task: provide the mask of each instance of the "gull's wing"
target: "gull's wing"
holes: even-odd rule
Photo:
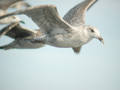
[[[0,9],[7,10],[5,9],[9,9],[7,8],[14,3],[18,2],[19,1],[23,1],[21,0],[0,0]]]
[[[21,10],[11,13],[5,15],[0,17],[0,19],[13,15],[20,14],[25,14],[30,17],[32,18],[32,19],[41,29],[42,30],[46,32],[56,30],[60,31],[61,30],[69,32],[72,28],[71,25],[70,25],[61,18],[58,14],[56,7],[52,5],[42,5],[40,6],[36,6],[28,8],[25,10]]]
[[[14,8],[21,9],[23,7],[28,8],[26,7],[30,7],[30,5],[23,0],[0,0],[0,9],[5,10],[7,10],[9,8]]]
[[[27,3],[24,1],[19,1],[15,3],[14,3],[7,8],[14,8],[18,9],[27,8],[31,6],[31,5]]]
[[[35,35],[37,32],[38,31],[34,31],[23,27],[18,23],[14,23],[10,24],[1,30],[0,31],[0,36],[5,35],[6,35],[14,39],[19,38],[23,38]]]
[[[85,0],[81,3],[80,3],[74,7],[69,11],[68,12],[64,17],[64,20],[68,22],[70,24],[74,26],[78,26],[82,24],[85,24],[85,12],[98,0]]]
[[[23,0],[0,0],[0,16],[7,14],[7,9],[9,8],[13,8],[20,9],[30,7],[30,5]],[[0,24],[4,24],[11,23],[13,21],[17,21],[17,19],[13,16],[0,20]]]

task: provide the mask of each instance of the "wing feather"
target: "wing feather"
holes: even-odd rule
[[[30,7],[31,5],[24,1],[19,1],[17,2],[16,2],[9,6],[8,8],[15,8],[19,10],[19,9],[26,8]]]
[[[78,26],[82,24],[85,24],[85,12],[98,0],[85,0],[81,3],[80,3],[74,7],[69,11],[68,12],[68,13],[62,18],[70,24],[74,26]]]
[[[19,1],[23,1],[21,0],[0,0],[0,9],[7,10],[5,9],[9,9],[7,8],[12,5],[14,3],[18,2]]]
[[[34,31],[23,27],[18,23],[13,23],[9,25],[4,28],[0,31],[0,36],[6,35],[14,39],[19,38],[23,38],[27,37],[32,36],[38,32],[36,31]]]
[[[71,25],[70,25],[62,19],[59,15],[55,6],[51,5],[43,5],[39,6],[36,6],[28,8],[24,10],[21,10],[11,13],[5,15],[0,17],[0,19],[13,15],[20,14],[25,14],[30,17],[32,18],[32,19],[42,30],[47,31],[52,30],[56,30],[56,28],[60,28],[62,30],[67,31],[65,30],[70,30],[72,29]]]

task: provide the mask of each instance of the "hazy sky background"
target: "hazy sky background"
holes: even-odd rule
[[[35,49],[31,49],[17,50],[17,49],[5,51],[4,50],[0,50],[0,90],[120,90],[120,35],[120,0],[98,0],[98,2],[87,12],[86,19],[86,23],[97,27],[101,33],[104,39],[106,45],[102,45],[98,40],[94,40],[89,43],[82,48],[81,53],[77,55],[73,53],[72,49],[61,48],[57,48],[49,46],[43,47],[45,48]],[[59,12],[61,16],[64,16],[67,11],[77,4],[83,0],[32,0],[28,1],[29,3],[33,5],[48,4],[52,4],[56,5]],[[25,20],[26,24],[29,28],[38,28],[27,18],[22,16],[21,18]],[[6,37],[2,37],[0,40],[0,45],[2,45],[7,43],[12,40]]]

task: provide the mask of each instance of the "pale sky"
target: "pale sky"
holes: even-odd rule
[[[19,50],[17,49],[5,51],[4,50],[0,50],[0,90],[120,90],[120,42],[119,38],[120,34],[120,0],[98,0],[98,2],[87,12],[86,17],[86,24],[89,24],[97,27],[101,33],[104,39],[106,45],[102,45],[99,41],[95,39],[93,40],[89,43],[84,46],[83,47],[80,54],[76,55],[69,47],[69,49],[63,48],[59,48],[48,46],[38,49],[24,49]],[[74,6],[82,1],[83,0],[30,0],[30,4],[34,5],[47,4],[52,4],[56,5],[60,15],[64,16],[66,12]],[[23,19],[24,19],[28,28],[37,28],[29,19],[24,16],[24,17],[19,16]],[[12,40],[6,37],[2,37],[0,40],[0,45],[2,45],[11,41]]]

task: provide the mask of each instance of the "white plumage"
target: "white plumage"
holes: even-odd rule
[[[32,18],[32,19],[40,28],[40,33],[41,31],[42,35],[37,35],[37,37],[29,37],[29,40],[27,37],[27,40],[38,41],[41,43],[42,41],[42,43],[57,47],[68,48],[73,48],[73,49],[75,53],[79,53],[82,46],[83,45],[87,43],[94,38],[96,38],[103,42],[103,39],[100,34],[98,30],[94,27],[89,25],[85,25],[85,12],[98,0],[86,0],[81,3],[77,5],[68,12],[63,18],[59,16],[56,6],[52,5],[43,5],[39,6],[31,7],[25,10],[21,10],[11,13],[8,14],[1,17],[0,18],[0,19],[6,17],[13,15],[20,14],[24,14]],[[11,48],[17,48],[15,45]],[[44,37],[41,36],[44,35]],[[26,38],[23,39],[26,40]],[[18,45],[17,42],[16,45]]]

